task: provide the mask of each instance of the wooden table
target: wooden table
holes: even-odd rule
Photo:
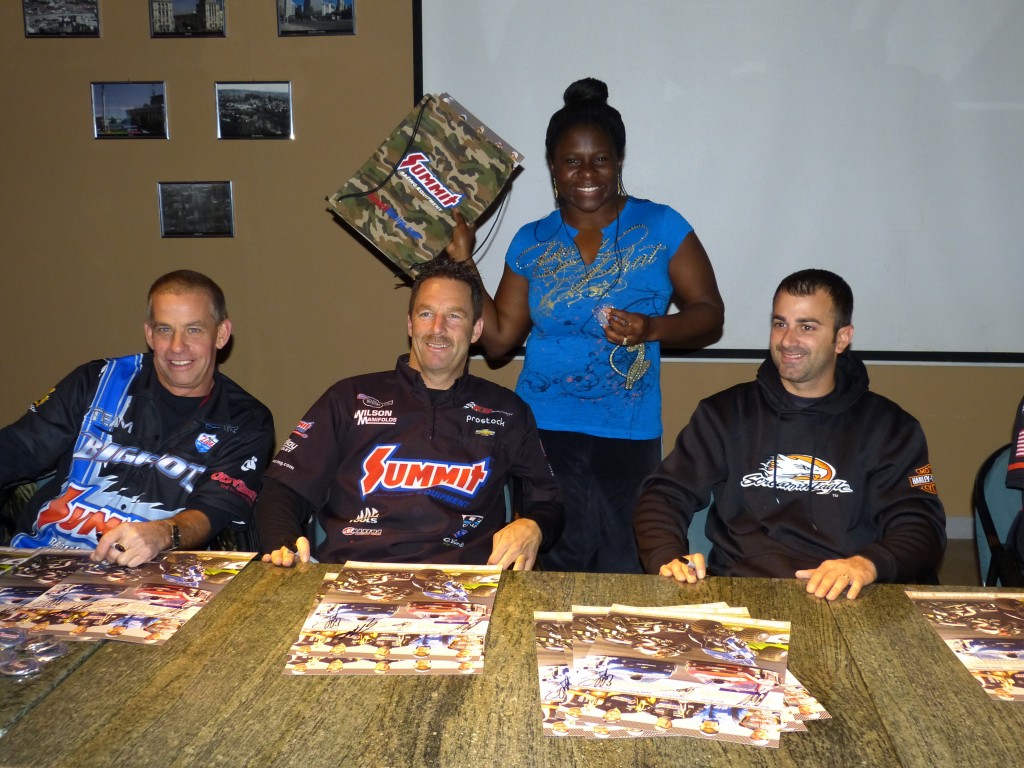
[[[1024,754],[1024,706],[991,701],[914,609],[899,586],[873,585],[857,600],[830,604],[806,595],[800,582],[784,580],[715,578],[694,586],[680,586],[658,577],[551,573],[511,573],[504,575],[489,633],[485,673],[475,676],[391,677],[307,677],[283,675],[285,656],[309,611],[324,573],[335,566],[307,565],[287,570],[253,562],[163,648],[106,642],[80,662],[0,738],[0,766],[390,766],[405,767],[624,766],[919,766],[1018,765]],[[667,605],[719,601],[749,608],[753,617],[793,622],[790,669],[833,715],[831,720],[808,722],[808,732],[784,734],[778,750],[684,738],[593,740],[549,738],[542,733],[532,622],[533,610],[568,610],[572,604]]]
[[[3,679],[0,683],[0,737],[7,732],[8,728],[24,716],[82,663],[87,658],[100,648],[100,643],[81,643],[69,644],[68,653],[60,659],[45,664],[39,674],[30,680]],[[4,754],[0,740],[0,757]]]

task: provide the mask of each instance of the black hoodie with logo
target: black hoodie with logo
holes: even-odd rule
[[[859,555],[873,561],[879,582],[911,582],[932,577],[945,549],[945,517],[932,474],[924,435],[919,422],[890,400],[869,391],[865,365],[846,352],[837,359],[835,390],[821,399],[798,403],[784,388],[771,357],[760,366],[755,382],[740,384],[703,400],[679,435],[672,452],[645,482],[637,505],[635,525],[642,561],[649,574],[689,551],[685,532],[694,513],[713,500],[705,532],[713,545],[708,568],[717,575],[792,578],[797,570],[817,568],[823,561]]]

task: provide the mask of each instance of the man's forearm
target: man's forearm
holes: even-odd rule
[[[185,550],[204,548],[212,537],[212,529],[209,517],[202,511],[195,509],[187,509],[174,516],[157,521],[165,530],[166,536],[166,545],[161,547],[161,550],[171,549],[174,545],[171,524],[177,526],[180,538],[177,548]]]
[[[264,478],[264,485],[255,507],[254,514],[263,553],[267,553],[284,546],[294,548],[296,540],[303,535],[302,524],[313,511],[313,505],[285,484],[270,478]]]
[[[540,552],[547,552],[561,536],[564,526],[564,505],[559,501],[548,500],[531,503],[522,517],[536,523],[541,532]]]
[[[928,523],[906,523],[890,527],[881,540],[864,548],[859,554],[868,559],[875,565],[878,581],[885,582],[906,583],[937,569],[945,549],[945,534]]]

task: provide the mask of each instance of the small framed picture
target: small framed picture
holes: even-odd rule
[[[151,37],[225,37],[226,31],[225,0],[149,0]]]
[[[26,37],[99,37],[99,19],[98,0],[22,0],[25,30]]]
[[[292,115],[291,82],[286,82],[215,82],[217,105],[218,139],[294,139]]]
[[[99,139],[168,139],[165,82],[92,82],[92,97],[94,136]]]
[[[208,182],[158,182],[158,188],[161,237],[234,237],[232,181],[213,181]]]
[[[278,20],[278,36],[327,35],[355,35],[355,0],[276,0]]]

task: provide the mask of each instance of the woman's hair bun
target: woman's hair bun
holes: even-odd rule
[[[570,106],[584,102],[591,101],[607,104],[609,94],[607,85],[603,81],[589,77],[574,82],[564,91],[563,100],[565,105]]]

